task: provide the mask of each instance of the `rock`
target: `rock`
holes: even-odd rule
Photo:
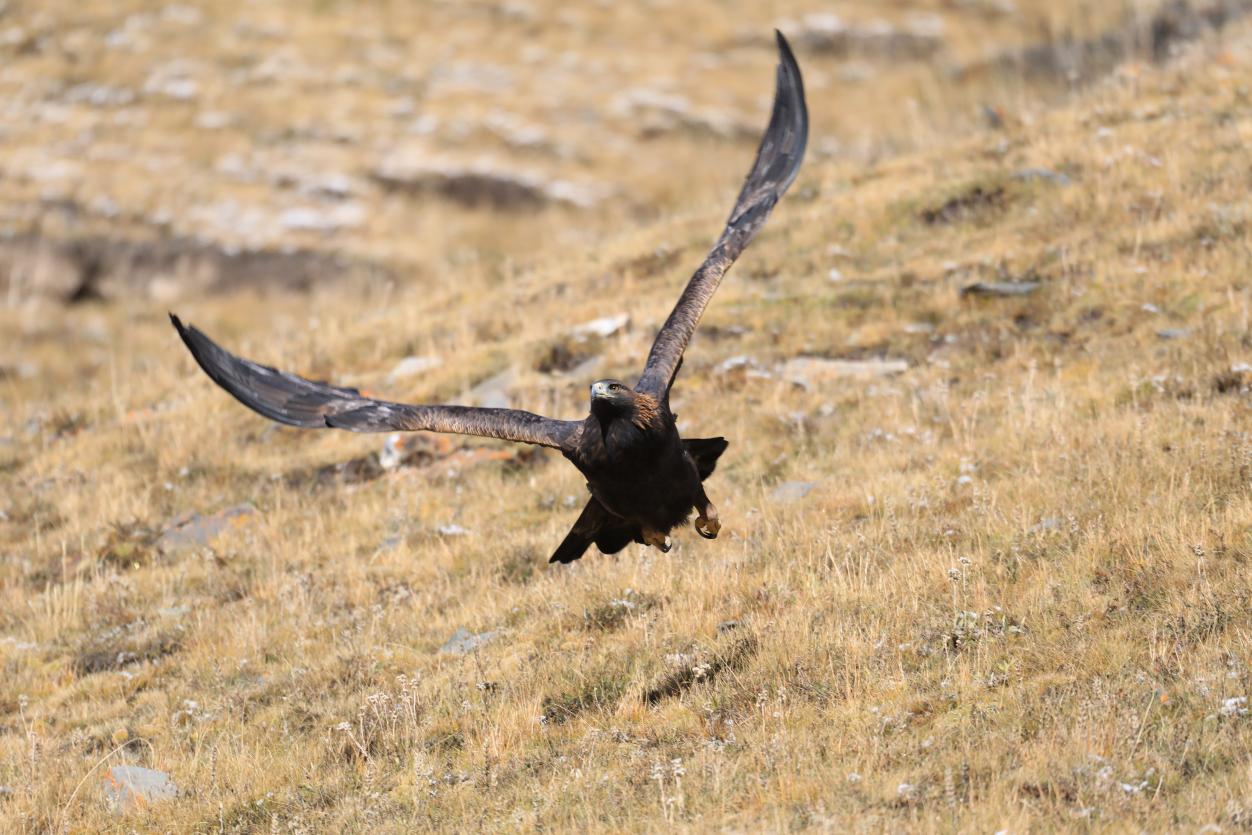
[[[1041,282],[1029,281],[1019,281],[1015,282],[1007,281],[1005,282],[977,282],[961,288],[960,292],[961,296],[974,295],[1007,297],[1028,295],[1039,289]]]
[[[167,773],[138,766],[122,766],[111,767],[103,777],[103,787],[105,795],[114,811],[121,813],[140,810],[153,803],[173,799],[178,795],[178,789]]]
[[[769,494],[770,499],[779,503],[789,503],[797,501],[808,495],[816,484],[809,482],[790,481],[779,484]]]
[[[452,537],[469,535],[470,531],[455,523],[440,525],[437,529],[439,534],[446,537]]]
[[[279,214],[278,221],[283,228],[289,231],[303,231],[329,233],[342,229],[359,227],[364,221],[366,214],[364,208],[358,203],[345,203],[326,208],[308,207],[295,207],[284,210]]]
[[[931,226],[961,222],[977,216],[1002,209],[1007,200],[1005,187],[998,185],[975,184],[939,203],[924,210],[918,215],[924,223]]]
[[[137,98],[136,93],[129,88],[90,83],[77,84],[70,88],[64,93],[63,100],[68,103],[83,104],[98,108],[105,108],[122,107],[132,104]]]
[[[379,465],[385,470],[391,470],[399,467],[404,458],[404,440],[401,434],[391,434],[385,440],[383,449],[378,452]]]
[[[601,358],[598,356],[592,356],[574,366],[564,373],[568,377],[574,379],[585,379],[591,377],[601,363]]]
[[[488,206],[501,210],[525,210],[547,205],[560,204],[581,208],[592,208],[607,194],[603,187],[562,180],[549,180],[532,171],[510,169],[498,162],[488,158],[467,162],[444,159],[432,159],[424,154],[397,154],[384,160],[373,172],[374,180],[388,190],[399,193],[417,194],[432,193],[469,207]]]
[[[515,373],[511,368],[503,371],[477,384],[468,391],[465,396],[468,405],[492,408],[507,408],[512,404],[508,392],[515,379]]]
[[[624,313],[616,315],[598,318],[577,326],[570,333],[577,339],[584,340],[594,336],[602,338],[606,338],[615,334],[622,330],[629,324],[630,318],[629,314]]]
[[[1166,340],[1172,340],[1183,339],[1189,336],[1191,332],[1189,328],[1165,328],[1167,329],[1158,330],[1156,334],[1159,339]]]
[[[443,361],[437,356],[408,356],[401,360],[392,370],[388,376],[389,382],[417,375],[441,366]]]
[[[499,632],[495,630],[477,634],[472,633],[463,627],[458,629],[444,645],[440,648],[440,652],[449,654],[464,655],[469,653],[484,645],[498,636]]]
[[[277,213],[250,209],[229,201],[225,204],[207,204],[185,209],[201,227],[202,236],[192,238],[169,233],[156,238],[95,235],[58,240],[27,234],[5,240],[0,248],[0,296],[9,291],[9,281],[25,275],[20,291],[42,297],[81,298],[94,293],[108,300],[192,289],[198,292],[233,290],[241,287],[303,289],[319,283],[341,280],[352,274],[388,275],[390,270],[380,262],[355,261],[318,247],[296,247],[277,222]],[[256,244],[220,242],[219,235],[245,234],[255,238]]]
[[[1249,711],[1247,707],[1248,701],[1247,697],[1238,696],[1223,699],[1221,707],[1219,709],[1219,715],[1223,717],[1243,717],[1249,715]]]
[[[900,27],[883,20],[874,20],[863,23],[847,23],[835,14],[816,12],[807,15],[800,21],[783,21],[778,28],[789,33],[793,42],[808,51],[828,53],[840,57],[859,55],[881,58],[922,59],[933,55],[944,47],[944,23],[941,17],[933,15],[913,15]]]
[[[732,373],[741,369],[751,369],[759,367],[754,357],[747,355],[738,355],[727,358],[714,367],[714,373],[718,375],[724,375]]]
[[[782,377],[788,381],[806,388],[815,380],[848,378],[855,379],[869,379],[896,375],[907,371],[908,363],[904,360],[883,359],[843,360],[809,357],[798,357],[787,361],[783,366]]]
[[[243,503],[211,515],[205,516],[193,513],[176,518],[166,525],[156,543],[159,550],[166,552],[189,548],[202,547],[209,544],[228,528],[239,524],[257,513],[256,508],[249,503]]]
[[[697,135],[710,135],[725,139],[748,139],[756,136],[759,128],[753,124],[713,109],[693,107],[686,97],[651,88],[640,87],[627,90],[617,95],[611,106],[616,113],[638,129],[644,137],[654,137],[679,131]]]
[[[1045,181],[1063,187],[1071,185],[1072,181],[1066,174],[1043,168],[1025,168],[1014,173],[1013,179],[1024,182]]]
[[[199,94],[199,84],[195,77],[201,71],[199,66],[188,61],[175,60],[156,68],[145,81],[143,91],[149,94],[159,94],[178,101],[190,101]]]
[[[487,114],[483,121],[484,126],[508,145],[515,148],[530,150],[552,148],[553,144],[547,131],[541,126],[526,122],[514,114],[504,111],[492,111]]]
[[[1214,386],[1218,392],[1223,394],[1232,393],[1246,393],[1252,386],[1252,364],[1242,362],[1232,363],[1229,372],[1219,374],[1214,381]]]
[[[1028,529],[1028,533],[1042,533],[1061,530],[1062,521],[1057,517],[1045,517],[1039,522]]]

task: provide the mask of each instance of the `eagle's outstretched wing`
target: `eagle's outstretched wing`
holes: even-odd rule
[[[245,405],[268,418],[292,426],[311,428],[333,427],[358,432],[416,431],[421,430],[482,436],[563,449],[570,448],[582,422],[555,420],[520,410],[436,405],[411,405],[381,401],[362,396],[358,390],[316,382],[235,356],[212,341],[195,327],[186,326],[172,313],[170,319],[201,368],[220,386]]]
[[[797,175],[805,150],[808,132],[808,117],[800,71],[789,46],[781,33],[776,32],[780,55],[772,114],[758,151],[755,162],[740,192],[723,233],[703,263],[694,274],[652,346],[645,369],[636,387],[638,391],[660,397],[667,392],[689,341],[707,305],[724,275],[766,220],[770,212]]]

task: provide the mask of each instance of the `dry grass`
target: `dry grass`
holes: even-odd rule
[[[935,124],[926,149],[864,158],[816,154],[775,218],[720,291],[689,354],[674,404],[687,435],[727,434],[733,444],[709,487],[726,527],[715,544],[682,534],[669,556],[637,547],[556,570],[543,563],[574,517],[582,480],[556,455],[518,456],[493,443],[432,444],[418,465],[359,479],[330,466],[376,453],[381,438],[276,429],[230,401],[196,371],[152,300],[62,308],[34,299],[0,310],[0,787],[0,830],[686,830],[1142,831],[1238,829],[1252,824],[1252,719],[1245,711],[1252,675],[1252,465],[1248,213],[1252,28],[1242,26],[1164,69],[1128,69],[1059,106],[1023,108],[997,132]],[[423,279],[391,285],[329,285],[299,296],[191,296],[178,310],[248,356],[410,399],[446,399],[513,365],[519,406],[567,416],[583,413],[587,379],[536,370],[579,322],[620,311],[633,316],[628,330],[586,350],[602,357],[594,376],[629,376],[719,223],[747,156],[744,145],[678,137],[577,160],[598,179],[621,178],[620,159],[647,156],[638,189],[656,198],[661,221],[628,223],[618,208],[506,218],[484,210],[455,216],[466,236],[440,249],[431,231],[401,246],[385,218],[342,245],[395,247],[402,263],[428,244]],[[100,771],[126,761],[167,771],[184,791],[179,799],[118,819],[100,797]],[[906,358],[910,370],[892,378],[789,384],[774,369],[797,355]],[[256,507],[205,548],[159,548],[161,527],[184,512],[210,513],[247,502]],[[648,49],[709,28],[727,38],[739,29],[705,10],[679,13]],[[1042,286],[1029,297],[985,299],[958,293],[972,281],[1030,278]],[[413,353],[445,357],[439,369],[388,383],[395,361]],[[468,656],[438,652],[459,627],[498,634]],[[287,22],[337,32],[347,3]],[[823,104],[820,66],[813,68],[819,132],[850,117]],[[744,354],[771,374],[718,373],[719,362]],[[816,483],[808,496],[786,503],[770,496],[786,480]],[[769,61],[763,51],[718,73],[758,77]],[[672,149],[692,183],[660,185]],[[868,125],[886,125],[895,111],[884,99],[863,110]],[[1069,184],[1015,176],[1031,168],[1065,173]],[[500,253],[521,237],[534,257],[510,262]],[[573,222],[583,230],[558,246],[555,230]],[[739,79],[746,113],[761,91]]]

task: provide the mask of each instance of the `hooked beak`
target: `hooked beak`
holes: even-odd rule
[[[591,397],[594,399],[605,398],[610,396],[610,391],[608,383],[597,381],[591,385]]]

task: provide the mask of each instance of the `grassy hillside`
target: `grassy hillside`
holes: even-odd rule
[[[658,830],[1233,831],[1251,821],[1252,341],[1249,337],[1252,26],[1237,23],[1160,67],[1140,61],[1066,92],[1047,79],[981,80],[950,71],[1059,33],[1098,34],[1127,16],[1087,17],[1083,3],[1020,4],[898,4],[893,15],[942,14],[943,59],[797,53],[810,81],[815,150],[794,188],[713,301],[674,394],[683,433],[732,440],[709,490],[725,526],[716,543],[680,531],[670,555],[638,547],[554,569],[544,562],[582,506],[583,481],[558,455],[459,438],[406,437],[397,467],[379,465],[384,438],[277,428],[235,404],[196,370],[164,318],[167,304],[244,356],[410,401],[472,400],[483,381],[517,406],[569,418],[585,413],[589,380],[637,373],[654,331],[723,222],[763,118],[772,56],[758,32],[812,10],[774,5],[733,19],[714,4],[661,5],[614,21],[604,9],[559,15],[545,5],[430,4],[413,20],[386,4],[315,4],[249,22],[337,83],[274,82],[289,98],[213,88],[215,104],[147,93],[118,112],[143,113],[150,148],[51,185],[19,174],[50,166],[82,113],[67,104],[60,125],[8,121],[0,151],[10,242],[189,238],[221,250],[265,211],[359,203],[360,225],[232,243],[347,257],[352,275],[297,293],[258,287],[213,293],[158,270],[136,286],[117,275],[105,301],[71,306],[11,278],[0,332],[0,830],[190,831]],[[415,96],[444,127],[462,107],[466,133],[428,134],[419,156],[494,144],[485,113],[503,102],[571,149],[557,154],[500,146],[497,158],[624,195],[579,205],[462,205],[453,194],[391,193],[373,173],[390,152],[386,90],[414,54],[416,81],[462,54],[479,84],[485,58],[526,81],[475,98]],[[227,63],[240,7],[224,2],[165,14],[147,49],[201,62],[203,86]],[[91,58],[94,39],[76,62],[46,45],[0,70],[7,91],[71,71],[137,90],[155,65]],[[752,128],[726,134],[612,109],[612,93],[624,84],[667,87]],[[230,145],[310,173],[349,172],[349,197],[311,196],[282,177],[240,185],[219,167]],[[104,771],[124,763],[164,770],[181,789],[177,798],[118,816],[101,793]],[[0,29],[112,32],[121,24],[15,4]],[[50,221],[47,200],[97,206],[102,194],[128,209]],[[300,121],[324,130],[359,128],[363,138],[307,140],[265,120]],[[233,201],[241,216],[203,230],[197,206]],[[575,335],[582,323],[623,313],[629,324],[605,337]],[[548,58],[602,43],[587,71]],[[528,64],[503,50],[531,36],[548,51]],[[229,126],[194,129],[200,110],[234,112]],[[47,99],[12,94],[5,106],[50,114]],[[856,60],[876,69],[856,84],[839,67]],[[151,151],[173,174],[135,172]],[[839,8],[848,22],[870,17],[870,3]],[[404,357],[433,358],[415,375],[397,366]],[[691,35],[696,58],[674,53]],[[1000,107],[991,127],[979,103]]]

